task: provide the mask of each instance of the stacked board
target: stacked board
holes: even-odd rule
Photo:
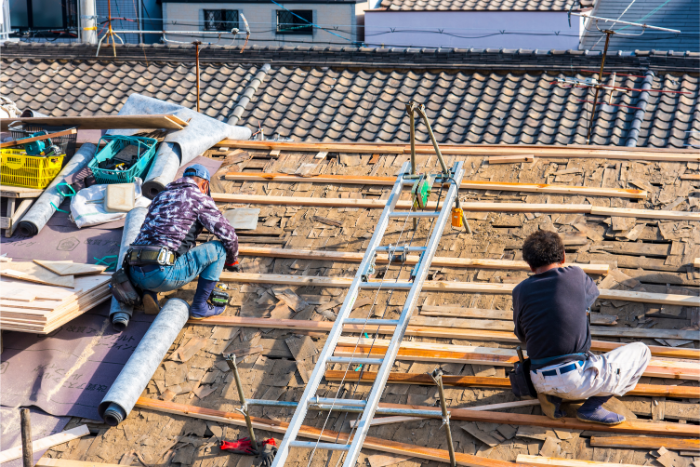
[[[3,277],[0,283],[0,326],[4,330],[10,330],[43,334],[49,333],[111,297],[109,286],[111,274],[98,274],[87,276],[75,276],[73,288],[58,287],[27,282]]]

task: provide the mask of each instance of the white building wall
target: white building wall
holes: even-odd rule
[[[369,10],[364,13],[365,29],[365,41],[368,46],[384,47],[418,47],[520,49],[559,50],[578,49],[580,20],[573,16],[570,28],[566,12],[541,12],[519,11],[513,12],[457,11],[399,11]]]
[[[322,27],[334,28],[335,33],[351,40],[345,40],[330,33],[314,28],[313,34],[276,34],[276,11],[281,8],[271,3],[169,3],[163,2],[164,30],[194,31],[203,30],[204,10],[213,9],[224,9],[237,10],[244,15],[250,25],[251,33],[249,43],[262,46],[303,45],[298,43],[332,43],[340,45],[348,45],[357,38],[357,27],[355,11],[356,3],[304,3],[284,4],[289,10],[313,10],[313,22]],[[192,36],[167,35],[168,39],[191,42],[197,39]],[[245,37],[241,20],[239,38],[234,41],[234,45],[243,45]],[[202,37],[198,39],[206,43],[216,43],[216,39]],[[231,45],[231,39],[226,39],[219,42],[220,45]]]

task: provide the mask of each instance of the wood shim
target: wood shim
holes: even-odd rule
[[[239,426],[246,426],[245,418],[241,414],[155,400],[141,397],[136,403],[136,407],[183,416]],[[428,460],[449,463],[449,453],[445,450],[416,446],[368,436],[363,443],[364,448]],[[298,433],[300,437],[331,442],[344,443],[348,441],[348,434],[335,432],[327,429],[323,430],[308,426],[302,425]],[[469,467],[517,467],[513,463],[499,460],[484,458],[457,452],[455,453],[457,464]],[[255,417],[251,417],[253,428],[278,433],[285,433],[289,424],[285,422]]]
[[[510,156],[488,156],[487,160],[489,164],[502,164],[513,163],[532,162],[536,159],[534,155],[512,155]]]
[[[594,465],[598,467],[643,467],[639,464],[627,464],[580,460],[564,459],[558,458],[534,456],[530,455],[518,454],[516,462],[520,464],[535,466],[560,467],[590,467]]]
[[[221,276],[221,281],[249,283],[258,283],[280,285],[284,285],[345,288],[351,285],[353,278],[334,278],[330,277],[274,274],[239,273],[228,272],[224,271]],[[700,297],[682,295],[602,289],[599,298],[604,299],[646,303],[687,306],[694,307],[700,306]],[[477,293],[498,294],[511,294],[516,284],[500,284],[444,281],[425,281],[423,289],[424,292]],[[383,281],[384,289],[390,289],[393,282]],[[381,283],[380,279],[369,281]],[[408,282],[398,282],[408,284]]]
[[[690,221],[700,221],[700,212],[651,210],[619,208],[600,208],[585,204],[538,204],[516,203],[467,202],[460,205],[465,212],[498,212],[587,214],[605,216],[630,217],[648,219],[656,219]],[[378,209],[384,209],[386,200],[340,198],[325,198],[236,194],[218,193],[212,193],[212,198],[217,202],[242,204],[300,206],[335,207]],[[411,200],[397,201],[396,209],[411,209]],[[428,203],[427,210],[436,208],[436,203],[432,201]]]
[[[643,190],[615,188],[585,187],[576,186],[487,181],[463,180],[460,189],[485,190],[495,190],[521,192],[580,195],[593,196],[612,196],[624,198],[641,199],[647,199],[647,192]],[[272,181],[276,182],[307,183],[372,185],[379,186],[391,186],[395,183],[396,177],[359,176],[345,175],[324,175],[302,176],[279,173],[228,172],[225,176],[225,180],[240,181],[263,182]]]
[[[361,262],[365,254],[358,252],[346,252],[291,249],[239,246],[239,254],[243,256],[270,257],[294,259],[323,260],[338,262]],[[531,271],[526,261],[516,261],[488,259],[453,258],[447,257],[435,257],[430,264],[434,267],[445,267],[487,269],[501,269]],[[607,275],[610,269],[609,264],[586,264],[570,263],[579,267],[588,274]],[[407,255],[406,265],[415,265],[420,257],[416,255]],[[388,263],[388,254],[376,254],[376,263]]]
[[[33,452],[45,450],[54,446],[62,444],[89,434],[89,430],[87,425],[81,425],[81,426],[43,438],[36,440],[32,442]],[[22,447],[21,444],[14,447],[0,452],[0,463],[8,462],[8,461],[20,458],[22,455]]]
[[[526,152],[533,153],[540,158],[589,158],[681,162],[700,162],[700,155],[692,151],[653,148],[655,151],[648,151],[644,148],[629,148],[590,146],[567,147],[559,146],[519,145],[448,145],[442,144],[440,148],[443,155],[489,156],[494,155],[520,155]],[[217,145],[234,148],[257,149],[269,150],[274,149],[299,152],[317,152],[322,150],[330,152],[345,153],[410,154],[411,150],[410,145],[402,143],[376,145],[357,143],[330,143],[282,142],[239,140],[225,139]],[[417,144],[416,149],[417,154],[434,154],[434,149],[432,145]]]
[[[189,320],[190,324],[229,326],[269,329],[283,329],[301,332],[330,332],[335,322],[288,319],[278,319],[243,317],[216,316],[199,320]],[[406,331],[406,335],[469,340],[487,340],[519,344],[517,336],[511,332],[432,327],[409,325]],[[652,356],[700,360],[700,350],[696,349],[677,348],[649,345]],[[394,331],[394,326],[364,326],[360,324],[346,324],[344,328],[345,332],[359,332],[364,329],[368,332],[392,335]],[[607,352],[624,345],[624,343],[597,341],[593,340],[591,344],[591,351]]]
[[[635,388],[625,395],[630,396],[685,398],[700,398],[700,387],[694,386],[661,385],[653,384],[637,384]],[[509,378],[444,375],[443,379],[444,385],[458,387],[475,387],[482,388],[511,389]],[[355,382],[370,384],[374,382],[377,373],[372,371],[356,372],[349,374],[342,370],[328,370],[323,374],[326,380],[335,382],[343,380],[348,383]],[[429,374],[391,373],[387,383],[399,384],[435,385]]]
[[[658,449],[662,447],[670,450],[689,451],[696,451],[700,452],[700,439],[696,438],[690,439],[647,437],[638,437],[620,436],[600,437],[592,436],[589,443],[593,447],[608,447],[634,449]]]
[[[0,276],[31,282],[53,286],[72,288],[74,287],[74,276],[61,276],[45,268],[31,262],[12,262],[0,266]]]
[[[9,123],[16,121],[29,124],[40,124],[58,126],[74,126],[83,129],[156,129],[160,128],[177,130],[181,130],[188,124],[174,115],[96,115],[98,116],[70,117],[35,117],[12,119],[3,119],[1,127],[4,132]]]
[[[74,275],[84,275],[99,274],[103,272],[107,269],[107,266],[102,266],[93,264],[75,263],[71,261],[47,261],[34,259],[33,262],[61,276]]]

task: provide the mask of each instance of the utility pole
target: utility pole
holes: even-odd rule
[[[95,0],[80,0],[80,12],[81,42],[83,43],[97,45],[96,9]]]

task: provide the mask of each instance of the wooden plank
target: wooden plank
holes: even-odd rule
[[[57,126],[75,126],[81,129],[155,129],[161,128],[175,130],[180,130],[187,126],[187,123],[172,115],[156,115],[104,115],[88,116],[66,117],[36,117],[12,119],[4,119],[0,124],[3,131],[7,129],[9,123],[17,121],[29,124],[39,124]]]
[[[23,216],[29,209],[32,205],[34,201],[33,199],[23,199],[20,204],[12,215],[9,228],[6,233],[6,237],[12,237],[16,229],[19,222]]]
[[[199,320],[189,320],[190,324],[212,325],[246,327],[269,329],[284,329],[299,332],[330,332],[334,323],[329,321],[296,320],[292,319],[277,319],[242,317],[216,316]],[[511,332],[444,328],[409,325],[405,334],[421,337],[431,337],[482,341],[484,340],[504,342],[517,344],[520,340]],[[700,349],[675,348],[650,345],[649,348],[653,356],[696,360],[700,360]],[[394,326],[364,326],[360,324],[346,324],[343,329],[347,332],[358,332],[364,331],[390,335],[394,333]],[[594,340],[591,344],[591,350],[598,352],[608,352],[626,344],[623,343],[599,341]]]
[[[522,155],[500,156],[488,156],[487,160],[489,164],[501,164],[514,163],[533,162],[536,156],[529,154],[524,154]]]
[[[647,437],[613,436],[605,437],[593,436],[590,440],[590,445],[594,447],[605,447],[635,449],[658,449],[662,447],[671,450],[700,451],[700,439],[690,439]]]
[[[700,387],[650,384],[637,384],[635,388],[625,395],[630,396],[684,398],[700,398]],[[464,376],[456,375],[443,375],[443,381],[446,386],[477,388],[511,389],[510,378]],[[327,370],[324,374],[324,378],[328,381],[337,382],[343,380],[348,383],[357,382],[365,384],[372,384],[376,377],[377,372],[368,371],[347,373],[343,370]],[[387,382],[393,384],[412,384],[434,386],[434,382],[428,374],[395,373],[391,373]]]
[[[497,349],[486,347],[464,346],[445,344],[419,343],[402,341],[397,356],[397,360],[431,362],[470,364],[500,366],[511,366],[518,361],[518,355],[514,349]],[[385,339],[372,339],[341,336],[333,355],[345,357],[355,356],[360,357],[381,358],[385,355],[390,341]],[[644,376],[650,377],[678,379],[700,381],[700,368],[695,361],[676,361],[656,360],[652,359],[644,372]]]
[[[35,452],[44,450],[62,444],[89,434],[89,430],[86,424],[81,426],[43,438],[36,440],[32,442],[33,451]],[[0,463],[1,463],[20,458],[22,454],[22,450],[21,445],[19,445],[0,452]]]
[[[44,284],[47,285],[74,288],[74,276],[60,276],[36,264],[29,262],[13,262],[0,266],[0,276],[10,277],[11,278]]]
[[[655,219],[689,221],[695,221],[700,220],[700,213],[696,212],[680,211],[654,210],[620,208],[598,207],[593,206],[590,211],[591,215],[605,216],[626,217],[649,219]]]
[[[647,192],[643,190],[614,188],[586,187],[559,185],[506,182],[463,180],[460,189],[483,190],[495,190],[517,192],[523,192],[596,196],[612,196],[636,199],[647,199]],[[283,173],[265,173],[255,174],[244,172],[228,172],[225,176],[225,180],[240,181],[272,181],[277,182],[339,184],[385,186],[391,186],[395,183],[396,177],[359,176],[347,175],[334,175],[324,174],[309,176],[292,175]]]
[[[35,467],[124,467],[123,465],[108,463],[103,463],[87,461],[82,461],[42,457],[35,465]]]
[[[681,180],[700,180],[700,174],[682,174],[680,177]]]
[[[692,151],[674,151],[660,149],[656,151],[647,151],[646,148],[624,149],[609,147],[586,146],[582,147],[525,145],[451,145],[445,144],[440,146],[443,155],[464,155],[468,156],[483,155],[519,155],[526,151],[542,158],[588,158],[677,162],[700,162],[700,155]],[[377,145],[358,143],[309,143],[305,142],[289,143],[225,139],[217,145],[221,146],[252,149],[276,149],[299,152],[316,152],[324,150],[331,152],[360,153],[357,148],[366,149],[366,153],[401,154],[410,154],[410,145],[402,143],[384,143]],[[417,144],[416,149],[417,154],[434,154],[434,148],[430,145]]]
[[[52,138],[71,135],[77,133],[77,131],[74,127],[70,129],[54,132],[49,134],[32,137],[28,138],[24,138],[19,140],[12,140],[0,143],[0,148],[6,148],[38,141],[46,140]],[[1,123],[6,124],[17,120],[11,119],[5,119]]]
[[[357,252],[346,252],[273,248],[243,246],[239,248],[239,255],[246,256],[271,257],[294,259],[298,259],[340,262],[361,262],[365,254]],[[430,265],[437,267],[473,268],[478,269],[501,269],[530,271],[529,265],[523,261],[513,261],[505,260],[435,257]],[[611,268],[606,264],[587,264],[571,263],[579,267],[589,274],[595,274],[606,275]],[[412,265],[417,263],[419,256],[415,255],[407,255],[405,264]],[[388,262],[388,254],[377,254],[375,262],[384,264]],[[239,242],[245,243],[246,238],[239,236]]]
[[[136,403],[136,407],[216,422],[223,424],[246,426],[244,416],[238,413],[222,411],[155,400],[141,397]],[[416,446],[368,436],[363,443],[363,448],[435,461],[449,463],[449,451]],[[322,430],[312,427],[302,425],[297,436],[310,439],[345,444],[351,439],[349,433],[337,432],[326,429]],[[517,467],[513,463],[499,460],[484,458],[457,452],[455,454],[457,464],[470,467]],[[255,417],[250,417],[252,424],[255,429],[278,433],[285,433],[289,424],[286,422]]]
[[[671,244],[638,243],[619,242],[606,241],[602,242],[598,242],[591,246],[591,250],[598,250],[618,254],[625,255],[654,256],[665,257],[670,254]]]
[[[642,209],[602,208],[584,204],[543,204],[473,202],[460,204],[465,212],[510,212],[533,213],[569,213],[588,214],[604,216],[629,217],[652,219],[700,221],[700,212],[649,210]],[[386,201],[382,200],[342,198],[325,198],[257,195],[217,193],[212,193],[212,198],[217,202],[241,204],[330,207],[341,207],[375,209],[384,209]],[[396,209],[410,209],[412,205],[410,200],[397,201]],[[427,209],[435,209],[436,202],[429,202]]]
[[[249,283],[259,283],[281,285],[325,287],[350,287],[353,278],[337,278],[317,276],[286,275],[274,274],[235,273],[224,271],[221,275],[221,281]],[[599,298],[644,303],[650,303],[696,307],[700,305],[700,297],[683,295],[602,289]],[[503,284],[439,281],[425,281],[423,291],[430,292],[508,294],[511,294],[516,284]],[[389,289],[394,282],[384,281],[385,287]],[[374,279],[369,282],[381,282],[383,281]],[[397,284],[411,284],[402,281]]]
[[[665,339],[700,340],[700,333],[696,330],[657,329],[655,328],[625,328],[598,326],[590,326],[591,335],[599,337],[624,337],[635,338],[658,339],[656,338]]]
[[[642,464],[631,464],[613,463],[596,461],[578,460],[567,459],[518,454],[517,461],[520,464],[535,466],[560,467],[591,467],[595,466],[600,467],[642,467]]]
[[[485,319],[441,318],[436,318],[415,316],[411,318],[411,324],[418,326],[439,327],[474,329],[510,331],[514,331],[514,323],[510,321]]]
[[[34,259],[34,262],[47,269],[61,276],[72,275],[80,276],[81,275],[86,275],[99,274],[103,272],[107,269],[107,266],[96,265],[94,264],[74,263],[71,261],[47,261]]]
[[[303,143],[283,142],[265,141],[237,140],[226,139],[214,146],[220,146],[233,148],[248,149],[289,151],[298,152],[333,152],[363,154],[400,154],[404,152],[404,148],[400,146],[383,144],[379,145],[371,144],[354,144],[350,145],[346,143]]]
[[[700,258],[695,258],[693,262],[693,266],[696,268],[700,268]]]
[[[9,186],[4,185],[0,185],[0,197],[11,198],[36,198],[42,194],[44,190],[30,188]]]
[[[502,310],[469,308],[454,306],[441,306],[423,305],[420,311],[420,315],[429,316],[459,317],[466,318],[479,318],[494,319],[511,320],[513,319],[513,315],[512,311]]]

